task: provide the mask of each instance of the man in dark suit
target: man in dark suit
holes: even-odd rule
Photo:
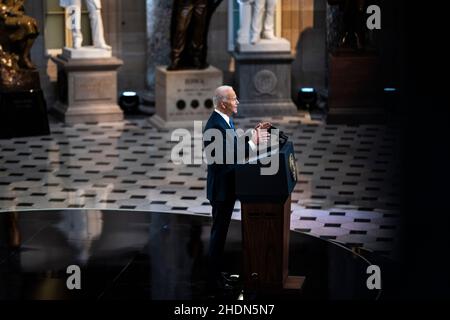
[[[220,137],[220,141],[208,141],[206,137],[204,140],[205,151],[212,142],[217,146],[221,146],[223,152],[221,157],[208,158],[207,191],[207,197],[211,204],[213,221],[211,232],[209,248],[209,289],[213,291],[223,289],[223,281],[220,270],[221,261],[224,249],[227,234],[236,199],[235,186],[235,170],[238,163],[237,155],[240,154],[237,150],[238,146],[243,146],[245,149],[245,156],[249,154],[250,149],[256,150],[259,143],[266,143],[270,136],[267,130],[272,125],[269,123],[261,123],[257,125],[250,135],[237,136],[232,118],[232,116],[238,112],[238,107],[239,103],[232,87],[226,86],[217,88],[214,97],[215,110],[211,115],[204,129],[204,137],[210,136],[206,133],[210,130],[216,130]],[[227,158],[231,153],[233,156]]]

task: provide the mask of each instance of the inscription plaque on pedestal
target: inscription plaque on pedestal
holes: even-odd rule
[[[51,59],[58,65],[58,101],[53,107],[53,113],[60,119],[69,124],[88,122],[113,122],[123,120],[123,113],[117,102],[117,71],[123,62],[116,58],[86,59],[69,59],[62,55]]]

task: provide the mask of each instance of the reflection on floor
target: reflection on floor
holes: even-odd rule
[[[171,150],[178,143],[171,140],[171,130],[161,131],[154,128],[143,118],[133,118],[120,123],[84,124],[71,126],[55,123],[51,125],[52,135],[47,137],[21,138],[0,141],[0,210],[55,208],[82,208],[140,210],[210,216],[210,207],[206,197],[206,164],[176,165],[171,161]],[[399,161],[398,154],[399,138],[395,127],[366,125],[360,126],[330,126],[301,115],[294,117],[284,117],[268,119],[287,134],[294,143],[299,170],[299,181],[292,195],[292,219],[291,228],[356,247],[361,247],[388,254],[396,251],[396,235],[399,230]],[[262,119],[236,119],[236,127],[248,129]],[[234,218],[240,220],[240,206],[237,202]]]
[[[210,298],[206,289],[207,260],[206,256],[211,225],[209,217],[189,215],[128,211],[72,210],[56,211],[2,213],[0,220],[0,300],[33,300],[100,299],[205,300]],[[366,268],[373,263],[343,247],[324,240],[301,233],[291,232],[289,268],[291,275],[307,277],[302,292],[276,293],[276,299],[313,299],[328,300],[345,299],[374,300],[384,293],[379,290],[368,290]],[[223,271],[242,275],[242,250],[240,221],[232,221],[224,256]],[[236,301],[243,289],[242,281],[238,279],[226,297]],[[244,291],[246,297],[254,297],[254,292]]]

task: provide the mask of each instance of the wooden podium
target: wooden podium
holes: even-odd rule
[[[297,170],[292,142],[287,142],[281,149],[277,156],[279,157],[279,171],[274,175],[261,175],[261,163],[240,165],[236,171],[236,189],[237,197],[241,201],[244,272],[244,285],[246,289],[258,292],[271,293],[282,292],[288,290],[300,290],[306,277],[299,277],[289,276],[288,270],[289,252],[289,241],[291,206],[291,199],[290,195],[294,188],[297,181]]]

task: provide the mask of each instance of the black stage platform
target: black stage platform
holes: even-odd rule
[[[0,300],[39,299],[94,299],[207,300],[206,287],[206,257],[211,221],[210,217],[131,211],[74,210],[44,211],[0,212]],[[379,290],[368,290],[366,284],[368,276],[366,272],[371,262],[338,244],[301,233],[290,232],[290,275],[306,277],[304,288],[300,294],[276,295],[276,299],[302,300],[317,299],[324,300],[347,299],[377,300],[383,293]],[[223,270],[232,274],[240,274],[242,261],[241,248],[241,230],[239,221],[232,221],[228,238]],[[68,278],[67,267],[77,265],[81,270],[81,290],[68,290],[66,284]],[[242,290],[239,281],[235,286],[231,299],[237,299]],[[246,294],[245,298],[254,297]]]

